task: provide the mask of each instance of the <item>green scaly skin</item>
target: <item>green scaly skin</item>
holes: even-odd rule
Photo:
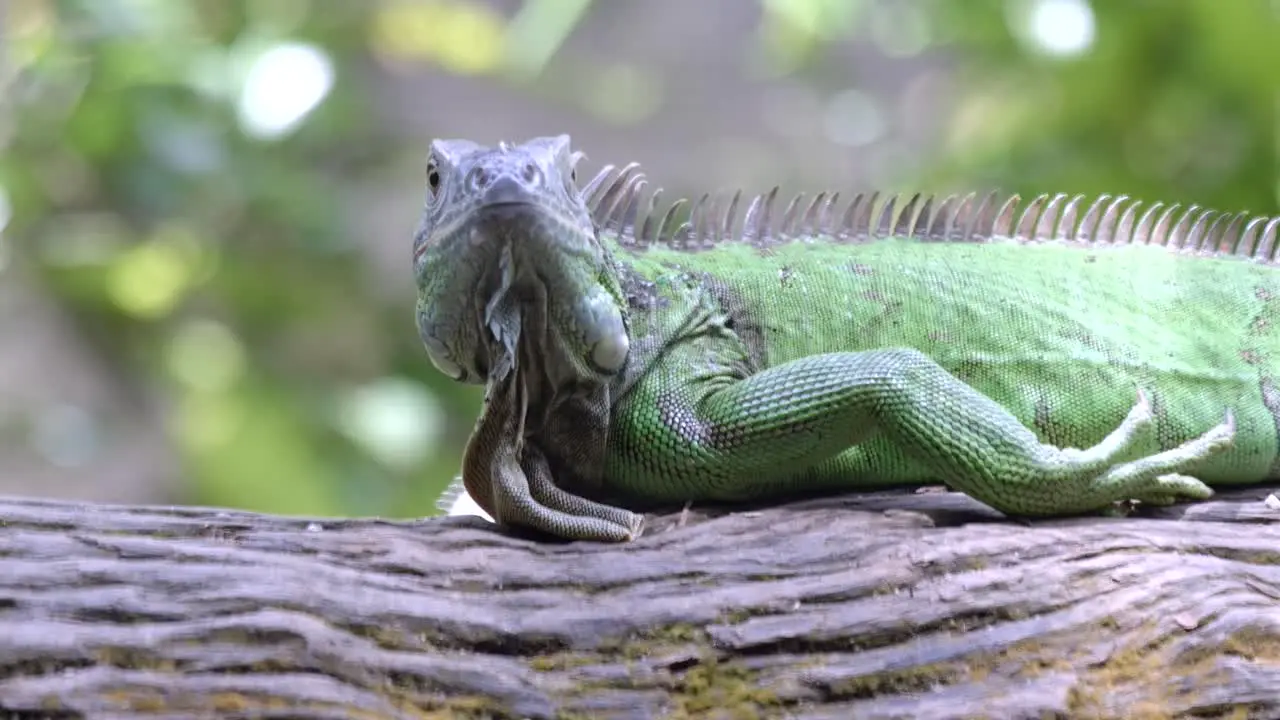
[[[1011,516],[1048,516],[1107,511],[1126,499],[1158,504],[1211,497],[1210,484],[1259,483],[1280,476],[1280,268],[1264,258],[1275,244],[1278,220],[1141,206],[1122,197],[1081,205],[1078,198],[1038,198],[1021,211],[1017,198],[915,198],[905,204],[862,195],[845,204],[824,193],[805,206],[794,202],[774,223],[776,191],[753,200],[744,215],[699,202],[687,223],[642,207],[644,180],[634,166],[604,170],[579,192],[567,135],[489,149],[463,140],[433,142],[430,164],[434,181],[415,243],[419,328],[434,364],[458,380],[489,383],[490,394],[462,474],[466,489],[497,522],[581,540],[629,540],[642,532],[641,506],[695,501],[739,501],[941,482]]]

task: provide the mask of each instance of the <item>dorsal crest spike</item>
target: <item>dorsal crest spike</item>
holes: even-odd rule
[[[711,197],[711,193],[703,193],[690,209],[690,215],[686,224],[689,226],[688,233],[685,239],[686,248],[694,248],[702,246],[704,241],[706,208]]]
[[[796,225],[798,218],[800,203],[804,197],[804,193],[797,193],[788,204],[785,210],[780,224],[778,230],[779,239],[784,240],[798,235],[798,231]]]
[[[585,202],[589,208],[593,208],[596,204],[596,196],[600,188],[612,174],[615,169],[615,165],[604,165],[586,185],[581,188],[580,192]]]
[[[717,245],[721,240],[718,231],[720,219],[720,206],[723,201],[722,193],[718,191],[708,194],[707,204],[700,218],[701,226],[699,234],[704,247],[711,248]]]
[[[763,205],[764,201],[762,195],[757,194],[753,196],[746,210],[741,231],[741,238],[745,241],[751,243],[756,243],[759,235],[758,225],[760,216],[763,211]]]
[[[1181,203],[1175,203],[1167,208],[1165,212],[1161,214],[1153,229],[1149,243],[1168,246],[1169,244],[1169,232],[1171,228],[1172,218],[1175,212],[1181,207]]]
[[[742,193],[741,189],[736,189],[733,194],[727,208],[720,218],[718,231],[720,239],[727,240],[734,237],[733,229],[733,223],[736,216]]]
[[[1103,206],[1110,196],[1105,194],[1098,197],[1087,206],[1074,235],[1071,239],[1082,241],[1088,241],[1096,237],[1096,231],[1103,216]],[[1083,194],[1076,197],[1083,198]]]
[[[1171,213],[1169,218],[1170,224],[1164,244],[1172,249],[1186,249],[1187,229],[1192,217],[1199,208],[1195,205],[1191,205],[1184,210],[1178,217],[1176,222],[1173,221],[1173,214]]]
[[[992,220],[991,235],[1003,238],[1013,238],[1015,231],[1013,218],[1021,199],[1019,194],[1010,195]]]
[[[610,185],[610,191],[603,196],[600,209],[596,216],[602,219],[601,225],[613,231],[619,231],[622,227],[628,206],[633,205],[633,199],[639,186],[645,184],[645,175],[641,172],[628,173],[624,172]]]
[[[1280,225],[1280,215],[1267,222],[1263,230],[1259,245],[1259,249],[1258,256],[1268,261],[1275,261],[1277,230]]]
[[[1120,209],[1124,202],[1129,199],[1127,195],[1118,195],[1103,212],[1094,236],[1094,243],[1109,243],[1114,241],[1117,223],[1119,222],[1121,213]]]
[[[641,238],[642,244],[646,247],[650,246],[658,242],[659,229],[655,225],[655,219],[658,202],[663,192],[663,188],[659,187],[651,194],[646,211],[641,232]]]
[[[1064,205],[1058,222],[1053,232],[1053,238],[1062,240],[1069,239],[1076,239],[1077,219],[1079,206],[1086,196],[1082,194],[1077,194]]]
[[[954,197],[950,214],[946,221],[944,232],[940,239],[946,241],[969,240],[968,234],[975,223],[982,219],[974,211],[972,205],[975,193]]]
[[[919,239],[927,239],[928,237],[931,215],[933,210],[934,196],[930,195],[924,197],[924,200],[917,215],[915,222],[906,234],[909,237]]]
[[[1038,219],[1030,236],[1031,240],[1046,240],[1054,237],[1058,218],[1059,208],[1066,195],[1065,193],[1057,193],[1048,201]]]
[[[679,250],[706,250],[727,242],[745,242],[764,248],[789,241],[867,242],[891,236],[927,242],[962,241],[1068,242],[1093,245],[1140,244],[1162,245],[1171,252],[1203,255],[1244,257],[1272,264],[1280,253],[1280,217],[1258,217],[1245,212],[1226,213],[1192,204],[1146,203],[1126,195],[1042,194],[1024,200],[1018,195],[992,190],[980,195],[860,192],[843,199],[840,192],[831,190],[791,195],[784,209],[777,206],[782,189],[777,185],[743,203],[744,191],[705,193],[695,198],[680,198],[663,208],[661,187],[652,190],[638,162],[621,166],[605,165],[581,187],[581,195],[598,229],[612,234],[618,243],[639,251],[659,241]],[[571,162],[576,166],[585,156],[575,153]],[[775,208],[781,211],[775,228]]]
[[[1223,229],[1220,238],[1216,244],[1220,251],[1229,254],[1253,254],[1241,251],[1242,236],[1240,229],[1248,218],[1248,212],[1237,212]]]
[[[625,182],[629,169],[625,167],[620,170],[613,172],[606,178],[602,178],[602,182],[591,188],[592,194],[585,198],[594,216],[598,218],[602,217],[609,204],[608,198],[620,184]]]
[[[909,237],[912,231],[913,224],[915,217],[916,207],[922,196],[920,193],[915,193],[900,210],[892,229],[894,235],[900,237]]]
[[[639,171],[639,163],[631,163],[622,168],[610,182],[602,186],[596,199],[594,216],[601,219],[607,218],[611,215],[619,200],[627,191],[628,185],[636,175],[643,176]]]
[[[887,197],[886,201],[877,217],[874,227],[874,237],[879,238],[883,238],[889,236],[892,228],[895,206],[899,196],[895,194]]]
[[[1182,230],[1175,229],[1181,236],[1181,243],[1183,247],[1192,252],[1201,252],[1209,219],[1215,214],[1212,210],[1196,208],[1200,211],[1194,214],[1189,210],[1179,224]]]
[[[1249,249],[1244,254],[1251,256],[1258,256],[1260,247],[1259,240],[1260,229],[1267,223],[1265,218],[1258,217],[1251,220],[1245,225],[1242,235],[1241,244]]]
[[[704,242],[707,247],[714,247],[723,241],[720,231],[722,216],[721,206],[724,201],[723,192],[718,190],[711,194],[706,213],[703,219]]]
[[[853,233],[853,228],[856,215],[860,210],[860,206],[864,201],[864,195],[858,192],[849,203],[845,212],[837,224],[835,231],[836,239],[842,242],[846,242],[852,239]]]
[[[1229,213],[1212,211],[1213,220],[1204,231],[1204,235],[1200,241],[1201,251],[1210,254],[1218,253],[1230,254],[1230,250],[1225,247],[1224,238],[1224,231],[1231,218]]]
[[[870,239],[871,235],[873,214],[876,204],[880,197],[880,192],[874,191],[864,197],[863,201],[854,220],[854,225],[851,229],[854,242],[864,242]]]
[[[991,240],[994,226],[998,219],[1001,208],[999,203],[1000,192],[993,190],[984,196],[975,209],[973,204],[977,194],[971,192],[962,198],[958,207],[953,226],[949,231],[951,239],[970,242]],[[1018,195],[1012,197],[1016,204]]]
[[[799,231],[802,235],[809,236],[813,235],[820,231],[820,226],[818,220],[818,216],[827,197],[828,193],[824,191],[818,193],[808,205],[800,221]]]
[[[1226,212],[1213,211],[1212,216],[1212,221],[1205,230],[1201,245],[1202,252],[1213,254],[1231,254],[1231,250],[1228,246],[1225,232],[1234,216]]]
[[[636,180],[631,191],[628,195],[617,224],[616,231],[620,239],[629,239],[630,244],[639,247],[645,246],[643,235],[637,233],[635,225],[638,213],[640,197],[648,181],[641,177]]]
[[[1149,244],[1153,235],[1152,230],[1156,223],[1157,214],[1165,205],[1159,201],[1150,205],[1143,214],[1133,232],[1133,243],[1138,244]]]
[[[839,205],[840,197],[841,192],[835,191],[830,194],[824,203],[822,211],[818,220],[819,225],[816,232],[829,238],[834,235],[833,223],[834,223],[836,209]]]
[[[770,240],[769,233],[770,222],[773,206],[780,189],[777,185],[764,195],[756,195],[748,211],[748,215],[744,223],[744,238],[754,244],[765,244]]]
[[[957,197],[953,194],[948,196],[939,203],[929,223],[928,229],[923,237],[930,241],[938,241],[945,240],[952,218],[952,209]]]
[[[1048,197],[1047,193],[1037,196],[1027,205],[1014,230],[1014,239],[1021,241],[1026,241],[1032,237],[1038,216]]]
[[[1137,233],[1138,211],[1145,205],[1139,200],[1134,200],[1128,206],[1118,222],[1114,237],[1114,242],[1124,244],[1132,244]]]
[[[666,237],[672,245],[678,247],[681,243],[683,239],[677,239],[674,230],[667,232],[683,207],[688,204],[687,198],[679,198],[671,205],[663,216],[657,227],[657,231],[660,238]]]

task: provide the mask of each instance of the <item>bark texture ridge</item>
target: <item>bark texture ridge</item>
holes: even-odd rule
[[[1263,501],[1276,487],[1222,493],[1209,503],[1150,509],[1130,518],[1086,518],[1028,523],[1009,521],[954,493],[878,494],[819,499],[772,508],[650,517],[647,535],[629,545],[551,543],[501,533],[477,518],[435,518],[414,522],[281,517],[190,507],[130,507],[0,498],[0,710],[31,718],[213,717],[228,718],[739,718],[1042,718],[1280,717],[1280,510]]]

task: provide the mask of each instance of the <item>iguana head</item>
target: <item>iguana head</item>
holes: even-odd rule
[[[427,163],[427,189],[424,212],[414,240],[414,269],[418,291],[417,316],[420,335],[435,366],[455,379],[470,383],[503,376],[517,363],[519,342],[535,343],[533,355],[547,365],[543,372],[563,375],[551,378],[552,384],[603,379],[621,370],[629,349],[620,291],[607,252],[597,239],[591,215],[576,182],[575,166],[582,155],[572,152],[568,135],[488,147],[464,140],[433,140]]]

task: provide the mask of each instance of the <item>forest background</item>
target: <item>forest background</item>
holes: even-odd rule
[[[480,389],[451,383],[431,366],[414,330],[410,246],[424,191],[424,159],[432,137],[466,137],[485,143],[567,131],[588,154],[587,169],[637,160],[670,197],[723,189],[967,191],[1106,193],[1262,214],[1280,211],[1280,0],[728,0],[613,2],[582,0],[0,0],[0,493],[106,501],[214,504],[274,513],[425,515],[456,470],[480,401]]]

